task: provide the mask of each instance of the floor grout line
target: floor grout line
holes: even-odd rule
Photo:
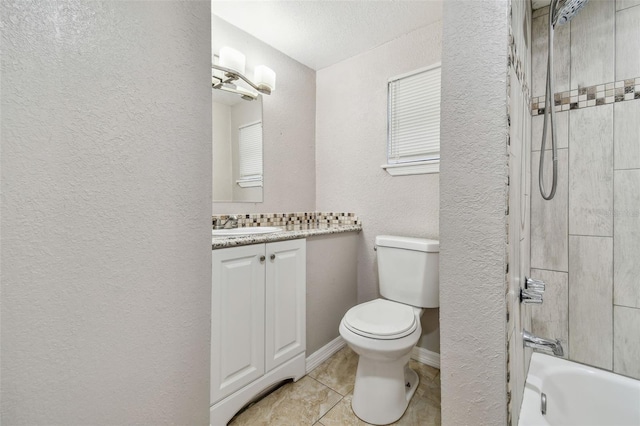
[[[352,388],[346,395],[335,389],[330,385],[323,382],[318,378],[313,377],[309,376],[310,377],[315,380],[315,381],[328,388],[342,397],[344,397],[346,396],[354,390]]]
[[[239,424],[254,424],[267,422],[276,418],[301,425],[320,426],[337,423],[345,425],[359,423],[346,398],[353,394],[353,387],[344,395],[333,388],[354,384],[356,364],[352,366],[344,363],[353,363],[355,354],[343,354],[330,361],[326,361],[322,370],[315,369],[304,376],[301,381],[307,376],[314,381],[310,381],[302,387],[306,389],[315,389],[314,393],[306,397],[299,398],[298,405],[288,405],[287,411],[280,411],[275,407],[271,407],[268,414],[260,415],[258,409],[254,410],[253,416],[249,415],[244,417],[244,422]],[[416,400],[417,394],[405,413],[408,417],[404,421],[408,419],[422,425],[440,425],[440,405],[434,399],[440,400],[438,390],[433,385],[438,383],[441,371],[416,360],[416,364],[422,364],[428,368],[421,367],[416,370],[420,376],[420,383],[426,383],[426,390],[430,395],[423,395],[422,401]],[[437,412],[431,408],[423,413],[428,416],[421,415],[422,411],[416,411],[426,406],[436,408]],[[282,388],[295,385],[301,380],[284,385]],[[316,371],[318,377],[311,377],[312,371]],[[251,406],[246,412],[253,411]],[[437,370],[432,378],[433,370]],[[314,421],[315,415],[320,417]],[[329,385],[324,381],[334,383]],[[308,413],[301,416],[303,411]],[[432,395],[432,391],[437,393]]]

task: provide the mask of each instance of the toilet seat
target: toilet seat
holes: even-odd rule
[[[354,333],[364,337],[385,340],[402,338],[414,332],[418,326],[418,323],[414,309],[407,305],[383,299],[377,299],[356,306],[350,309],[344,316],[344,322],[345,327]]]

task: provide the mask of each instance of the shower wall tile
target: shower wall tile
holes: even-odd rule
[[[568,344],[569,334],[568,311],[569,307],[568,290],[568,274],[564,272],[549,271],[537,269],[533,269],[530,275],[534,278],[543,280],[546,285],[545,291],[543,295],[543,303],[539,305],[528,305],[531,307],[532,325],[532,334],[551,339],[559,339],[563,346],[565,353],[565,359],[570,353]]]
[[[520,245],[521,237],[520,233],[521,229],[520,223],[521,219],[521,214],[520,191],[521,187],[520,183],[522,178],[521,173],[521,163],[519,158],[512,154],[509,157],[509,206],[508,222],[509,230],[508,234],[509,254],[509,293],[514,295],[519,295],[519,289],[521,285],[521,260]]]
[[[571,350],[570,356],[573,360],[606,369],[611,370],[613,361],[613,307],[612,303],[613,281],[613,239],[609,237],[599,237],[569,236],[569,346]]]
[[[515,388],[512,397],[514,404],[514,423],[515,425],[519,417],[519,411],[522,401],[526,379],[526,375],[525,374],[526,368],[524,364],[524,347],[520,331],[514,333],[514,362],[513,360],[514,369],[517,373],[517,376],[514,382]],[[516,330],[522,330],[522,325],[518,322]]]
[[[614,169],[623,169],[640,168],[640,101],[635,101],[631,102],[623,102],[614,104],[614,154],[615,152],[614,165]]]
[[[527,105],[527,101],[524,96],[519,86],[517,86],[512,88],[509,99],[510,116],[510,127],[509,154],[519,157],[522,150],[525,137],[524,131],[525,129],[525,119],[528,114],[528,110],[523,110],[522,105]],[[517,75],[512,68],[509,72],[510,81],[514,82],[518,81]],[[510,168],[519,167],[519,164],[510,164]]]
[[[640,192],[640,169],[635,170],[621,170],[615,172],[615,198],[614,215],[615,219],[614,252],[614,304],[640,308]],[[640,353],[638,353],[638,362],[640,365]]]
[[[532,318],[531,310],[528,308],[532,305],[522,305],[521,314],[521,322],[524,329],[528,330],[532,330]],[[524,374],[525,379],[528,372],[531,356],[533,352],[531,348],[523,348]]]
[[[612,236],[613,230],[613,105],[604,105],[599,107],[576,110],[570,112],[569,159],[569,234],[577,235]]]
[[[526,248],[521,252],[526,259],[525,270],[527,274],[530,263],[530,242],[531,228],[530,224],[531,214],[531,128],[532,121],[530,116],[525,124],[525,135],[522,153],[520,160],[523,171],[523,175],[521,193],[521,220],[520,227],[521,241],[524,245],[526,241]]]
[[[509,413],[507,425],[517,425],[518,423],[521,400],[524,389],[525,377],[524,373],[525,368],[518,356],[519,349],[522,349],[522,341],[519,337],[520,333],[513,331],[508,334],[507,343],[507,366],[508,370],[507,379],[507,400]]]
[[[520,223],[521,227],[520,234],[520,252],[521,256],[520,263],[520,271],[523,276],[528,276],[530,272],[531,251],[530,222],[531,213],[530,206],[529,195],[524,195],[524,204],[521,213],[521,219]],[[529,161],[529,158],[525,158],[528,160]]]
[[[571,60],[571,89],[577,89],[582,87],[614,81],[615,26],[615,3],[611,1],[590,1],[570,23],[571,27]],[[558,87],[555,91],[561,91]]]
[[[509,26],[514,39],[513,41],[518,50],[517,55],[522,67],[522,71],[526,78],[526,86],[530,85],[529,77],[531,74],[530,63],[531,13],[529,1],[521,0],[516,0],[511,2],[512,12],[512,19],[519,19],[519,25],[515,25]]]
[[[616,0],[616,10],[620,10],[635,6],[639,6],[640,4],[640,0]]]
[[[595,107],[604,105],[636,100],[640,99],[640,77],[620,80],[613,82],[604,83],[563,92],[556,92],[554,96],[555,110],[558,113],[566,111]],[[536,116],[544,114],[546,108],[545,101],[545,96],[531,97],[531,115]]]
[[[565,111],[555,114],[556,120],[556,140],[558,148],[568,148],[569,130],[569,111]],[[532,126],[531,139],[532,149],[538,152],[541,148],[541,143],[543,130],[544,116],[542,115],[537,115],[532,117],[531,126]],[[549,116],[548,121],[547,137],[545,149],[551,149],[551,121]]]
[[[533,152],[531,156],[531,242],[531,267],[534,268],[561,271],[568,271],[568,189],[568,149],[558,149],[558,176],[556,193],[553,199],[547,201],[542,198],[538,186],[538,170],[540,151]],[[548,193],[550,189],[552,173],[552,164],[550,151],[547,151],[547,157],[545,163],[545,189]]]
[[[640,336],[640,309],[628,308],[629,307],[614,306],[614,353],[613,368],[614,372],[640,379],[640,339],[637,338]]]
[[[530,247],[528,221],[529,211],[528,202],[529,178],[527,174],[530,162],[531,116],[530,112],[531,92],[531,4],[530,0],[515,0],[511,4],[509,87],[509,142],[508,151],[509,166],[508,213],[507,221],[508,227],[508,262],[507,281],[505,298],[507,314],[507,320],[505,337],[507,341],[507,376],[508,424],[514,425],[518,423],[527,367],[524,363],[525,359],[522,338],[522,306],[519,301],[519,291],[524,276],[528,275],[529,263],[529,253],[523,249]]]
[[[533,11],[532,16],[534,18],[541,17],[539,16],[547,15],[548,17],[549,11],[549,6],[545,6],[545,7],[540,8]]]
[[[549,8],[545,7],[532,11],[532,115],[530,180],[531,210],[531,275],[548,281],[543,307],[530,305],[521,307],[521,322],[527,327],[526,314],[534,315],[531,330],[546,337],[564,333],[569,339],[569,358],[608,369],[640,379],[640,196],[640,0],[595,0],[589,2],[569,24],[557,28],[570,32],[556,41],[570,45],[553,50],[568,50],[569,59],[556,59],[556,68],[565,66],[565,70],[555,70],[570,76],[569,88],[556,87],[554,97],[558,120],[558,142],[567,160],[565,166],[560,162],[560,185],[566,172],[565,189],[560,188],[553,201],[543,201],[538,193],[537,173],[544,108],[547,51],[546,36]],[[566,284],[567,293],[554,294],[563,287],[550,284],[559,281]],[[567,302],[558,306],[558,299],[566,298]],[[561,323],[567,317],[566,332]],[[534,2],[536,8],[543,2]],[[526,268],[521,260],[521,270]]]
[[[620,11],[616,13],[616,27],[615,31],[616,47],[616,58],[615,62],[616,68],[616,80],[635,78],[640,75],[640,35],[640,7],[632,7]]]
[[[532,88],[532,96],[541,96],[545,94],[548,44],[548,14],[532,19],[532,60],[531,58],[532,74],[531,80]],[[554,48],[555,92],[557,92],[569,90],[570,76],[570,61],[571,57],[570,50],[570,24],[557,27],[554,34]]]

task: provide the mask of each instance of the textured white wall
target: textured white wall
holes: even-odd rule
[[[383,234],[438,238],[439,178],[438,174],[392,177],[379,167],[386,162],[387,120],[387,83],[390,78],[440,61],[442,24],[438,23],[417,30],[374,49],[317,72],[316,173],[317,210],[322,211],[356,212],[363,222],[364,228],[359,238],[358,253],[358,301],[362,302],[378,297],[377,270],[373,248],[375,236]],[[425,314],[423,325],[426,334],[420,344],[435,352],[439,352],[437,318],[437,309]]]
[[[208,424],[210,304],[211,101],[209,87],[210,40],[210,2],[105,2],[72,0],[65,2],[2,2],[2,64],[1,253],[1,416],[2,424]]]
[[[315,72],[259,40],[213,15],[212,22],[212,51],[218,53],[222,46],[229,45],[245,53],[247,58],[247,69],[252,71],[256,65],[265,64],[277,73],[276,89],[271,95],[263,97],[264,184],[263,203],[213,203],[212,210],[215,214],[236,213],[266,213],[315,211],[315,122],[316,118],[315,85]]]
[[[442,423],[448,425],[502,425],[507,423],[506,374],[506,310],[505,297],[506,249],[507,129],[507,103],[506,94],[509,0],[481,2],[470,0],[443,3],[443,31],[441,139],[442,143],[440,225],[441,254],[440,271],[440,305],[442,393]]]

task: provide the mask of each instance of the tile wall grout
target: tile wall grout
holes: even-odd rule
[[[611,203],[610,209],[608,209],[609,215],[616,215],[611,219],[611,233],[607,232],[608,235],[587,235],[583,232],[576,232],[572,233],[567,230],[566,239],[574,238],[581,239],[586,237],[599,238],[603,241],[616,241],[616,230],[620,233],[620,224],[617,220],[616,209],[616,201],[628,199],[624,196],[624,192],[616,191],[616,184],[623,175],[624,171],[633,171],[637,172],[640,168],[635,166],[635,164],[625,164],[626,167],[618,168],[618,164],[616,161],[616,153],[620,154],[620,149],[629,145],[618,145],[616,139],[619,135],[621,128],[616,128],[618,120],[623,120],[622,116],[618,116],[615,112],[620,112],[625,110],[630,111],[627,107],[617,106],[627,104],[627,100],[640,100],[640,77],[628,78],[615,80],[615,77],[621,76],[618,72],[622,73],[620,66],[624,67],[624,64],[620,65],[621,58],[617,57],[621,54],[621,50],[614,50],[613,55],[613,73],[614,81],[603,84],[597,84],[583,88],[575,88],[571,89],[571,82],[574,77],[570,71],[569,77],[569,90],[562,91],[554,94],[554,100],[558,98],[560,105],[556,106],[556,110],[562,110],[563,106],[562,103],[564,97],[564,111],[588,108],[592,106],[597,106],[614,104],[613,111],[610,118],[613,123],[611,131],[611,136],[613,140],[613,145],[611,151],[612,159],[610,184],[611,188],[611,194],[608,201]],[[621,33],[617,31],[618,26],[622,24],[622,20],[623,14],[617,14],[623,11],[628,11],[635,7],[640,7],[639,3],[620,9],[615,9],[607,23],[613,26],[614,49],[624,42],[624,38]],[[612,295],[611,306],[616,307],[623,307],[632,309],[636,312],[640,312],[640,307],[636,306],[634,302],[625,300],[625,301],[635,306],[627,306],[614,303],[615,297],[615,288],[621,283],[616,283],[615,278],[616,274],[614,266],[617,258],[615,246],[615,242],[610,256],[611,262],[611,272],[612,276],[607,278],[611,283],[611,291]],[[560,270],[557,268],[552,268],[536,267],[532,265],[532,270],[548,271],[552,273],[567,274],[567,284],[571,287],[570,282],[574,282],[573,281],[569,272],[569,267],[567,264],[567,270]],[[580,46],[576,45],[572,36],[573,30],[571,27],[568,36],[564,41],[568,40],[568,50],[576,55],[580,53]],[[615,309],[612,309],[611,315],[612,328],[610,336],[612,340],[612,350],[616,343],[616,332],[615,319],[620,317],[616,317]],[[533,19],[544,19],[544,16],[548,17],[548,8],[534,11]],[[566,207],[566,212],[567,224],[575,218],[570,216],[569,194],[571,194],[571,188],[568,188],[567,202]],[[571,248],[571,244],[567,244],[565,253],[568,259],[575,256]],[[570,164],[571,162],[567,159],[567,173],[570,177],[572,172],[577,174],[577,169],[573,169]],[[617,330],[629,338],[629,329],[626,325],[625,327]],[[533,254],[533,247],[540,247],[540,242],[536,243],[533,239],[530,242],[530,250]],[[541,152],[539,148],[537,149],[534,148],[534,141],[532,140],[531,154],[535,153],[539,156]],[[532,101],[531,108],[532,116],[540,116],[536,113],[542,112],[535,109]],[[569,129],[571,127],[571,118],[574,114],[567,116]],[[571,317],[569,305],[567,302],[567,316]],[[557,149],[560,151],[565,149],[569,152],[569,146]],[[533,99],[539,101],[545,97],[540,96]],[[610,54],[606,61],[610,65],[611,56]],[[629,66],[626,73],[639,75],[637,72],[628,72]],[[632,224],[635,219],[632,217],[628,219]],[[616,366],[612,364],[612,371],[616,371]],[[535,53],[541,53],[538,46]],[[578,98],[571,99],[571,95],[578,96]],[[532,179],[532,193],[534,190],[534,183]],[[629,129],[632,133],[636,127],[634,127]],[[531,221],[530,226],[533,230],[533,221]],[[630,117],[628,112],[624,117]],[[540,214],[544,213],[544,210],[537,213]],[[535,76],[541,76],[537,72]],[[587,105],[585,101],[591,101]],[[574,151],[573,156],[578,155]],[[608,164],[602,167],[608,168]],[[541,31],[535,34],[542,34]],[[616,82],[618,87],[616,92]],[[607,84],[609,91],[607,94]],[[596,98],[600,98],[599,103]],[[619,209],[624,206],[618,206]],[[628,107],[634,109],[636,107]],[[636,13],[636,10],[631,13]],[[571,70],[571,65],[568,66]],[[606,77],[610,76],[608,73]],[[571,130],[569,134],[571,137]],[[572,109],[572,103],[574,104]],[[620,186],[620,182],[617,185]],[[627,347],[623,345],[623,348]],[[625,97],[626,90],[626,99]]]

